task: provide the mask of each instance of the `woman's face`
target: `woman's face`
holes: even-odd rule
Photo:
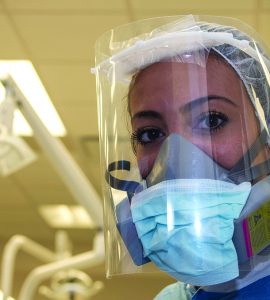
[[[190,63],[166,62],[156,63],[140,72],[136,79],[131,91],[129,101],[133,134],[132,137],[141,174],[144,178],[148,175],[152,168],[162,143],[171,133],[176,133],[182,136],[198,147],[211,157],[219,164],[227,169],[232,168],[257,138],[259,133],[259,125],[252,105],[241,81],[233,69],[224,62],[210,55],[205,67]],[[257,157],[255,163],[265,158],[265,148]]]

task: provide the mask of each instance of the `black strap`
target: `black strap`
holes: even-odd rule
[[[246,181],[253,181],[259,178],[260,177],[270,174],[270,159],[252,167],[241,170],[229,175],[228,178],[232,180],[235,183],[239,184]]]
[[[119,179],[111,175],[111,172],[115,171],[120,170],[130,171],[130,162],[125,160],[119,160],[121,161],[116,161],[109,164],[108,169],[107,169],[105,174],[105,178],[108,184],[113,188],[119,190],[125,191],[129,193],[134,193],[138,186],[140,185],[139,182],[134,181],[130,181]]]
[[[229,179],[236,183],[240,183],[246,181],[252,181],[262,176],[268,175],[270,172],[270,160],[265,161],[259,164],[252,167],[245,168],[246,165],[250,166],[260,151],[264,148],[267,143],[268,136],[268,132],[264,128],[259,136],[245,154],[235,165],[230,171],[228,175]]]

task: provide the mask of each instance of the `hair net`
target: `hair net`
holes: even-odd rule
[[[242,80],[246,88],[250,98],[256,108],[258,104],[255,98],[259,99],[260,104],[264,112],[264,116],[259,116],[261,123],[265,117],[268,129],[270,123],[269,100],[270,92],[269,71],[269,61],[262,49],[257,46],[255,41],[249,37],[249,36],[235,28],[208,23],[202,23],[200,26],[201,30],[209,32],[224,32],[231,33],[235,39],[249,41],[249,46],[258,51],[262,55],[258,57],[263,57],[266,62],[259,61],[249,55],[240,49],[230,44],[223,44],[218,46],[214,46],[213,49],[227,61],[235,70]],[[263,68],[263,63],[268,65],[264,70]]]

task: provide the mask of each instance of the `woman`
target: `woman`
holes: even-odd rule
[[[267,213],[270,190],[268,133],[270,83],[269,62],[264,53],[253,39],[236,28],[211,22],[189,16],[184,18],[176,17],[144,21],[132,25],[139,35],[126,39],[130,26],[125,26],[103,36],[102,41],[107,41],[113,55],[106,61],[102,42],[97,43],[97,49],[103,58],[97,57],[98,84],[100,100],[100,137],[105,151],[101,151],[107,182],[105,193],[111,205],[106,204],[107,249],[111,249],[108,265],[110,274],[143,271],[152,263],[179,281],[175,285],[167,287],[155,299],[254,299],[258,299],[259,286],[269,286],[268,269],[270,257],[265,253],[268,245]],[[127,133],[123,122],[122,99],[126,93],[131,132]],[[128,134],[131,140],[134,157],[129,155]],[[270,297],[269,287],[259,298],[266,299]],[[119,41],[116,32],[121,38],[125,41]]]

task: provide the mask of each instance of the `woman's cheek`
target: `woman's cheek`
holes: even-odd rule
[[[230,169],[234,167],[238,161],[242,158],[244,154],[247,150],[247,145],[244,145],[243,140],[241,136],[236,136],[238,137],[231,136],[231,138],[226,139],[225,138],[224,143],[213,144],[212,149],[213,147],[212,155],[213,159],[220,165],[226,169]]]

